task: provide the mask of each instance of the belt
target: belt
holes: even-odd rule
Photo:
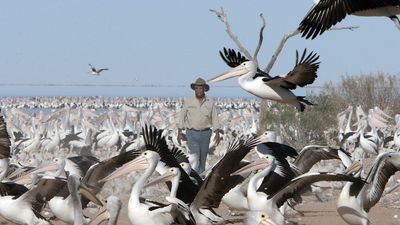
[[[207,128],[198,130],[198,129],[189,128],[189,130],[201,132],[199,131],[206,131],[211,130],[211,128]]]

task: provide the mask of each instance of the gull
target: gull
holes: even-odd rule
[[[97,69],[93,66],[90,64],[89,63],[90,71],[87,73],[91,73],[89,74],[99,76],[102,71],[105,71],[109,69],[107,68],[105,68]]]

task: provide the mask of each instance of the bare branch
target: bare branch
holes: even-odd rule
[[[299,30],[295,30],[284,35],[278,47],[275,51],[271,58],[271,59],[267,66],[264,70],[264,72],[269,73],[273,66],[278,56],[282,50],[287,40],[292,37],[300,33],[300,31]],[[327,30],[328,31],[340,30],[347,29],[352,31],[355,29],[360,28],[357,26],[350,26],[346,27],[334,27]]]
[[[258,66],[258,63],[257,56],[262,44],[263,40],[263,32],[265,28],[265,20],[262,13],[261,12],[260,16],[262,23],[262,25],[260,29],[259,37],[259,41],[254,54],[253,58],[255,61]]]
[[[284,35],[278,47],[275,51],[271,58],[271,59],[267,66],[264,70],[264,72],[269,73],[273,66],[278,56],[282,50],[287,40],[292,37],[300,33],[299,29],[294,31],[290,32]]]
[[[220,12],[216,11],[218,10],[210,9],[210,11],[215,13],[220,20],[225,24],[226,31],[230,37],[235,43],[239,48],[242,53],[250,60],[253,60],[253,58],[250,54],[248,50],[242,45],[238,38],[232,31],[229,23],[227,19],[227,16],[223,10],[222,6]]]

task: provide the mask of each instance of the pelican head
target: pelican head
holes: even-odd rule
[[[388,155],[387,156],[386,160],[387,160],[398,170],[400,170],[400,152],[390,152],[386,154]]]
[[[238,76],[246,75],[247,74],[252,73],[250,74],[255,74],[257,70],[257,66],[255,62],[253,61],[245,61],[238,66],[213,78],[208,80],[207,82],[209,83],[213,83],[221,81]]]
[[[246,219],[244,220],[244,224],[247,225],[276,225],[276,224],[270,217],[267,213],[260,211],[250,211],[246,213]]]
[[[115,196],[109,196],[106,201],[106,206],[101,207],[98,211],[97,213],[91,221],[89,225],[97,225],[107,220],[112,221],[110,220],[115,221],[114,223],[108,223],[111,224],[116,224],[116,219],[117,221],[118,217],[122,204],[119,198]]]
[[[146,150],[139,156],[133,160],[127,163],[126,163],[112,173],[108,175],[108,176],[100,180],[99,182],[105,182],[116,178],[124,175],[128,174],[133,171],[139,171],[144,170],[148,168],[150,162],[154,162],[158,163],[160,159],[160,157],[158,153],[153,151],[147,150]]]
[[[179,169],[175,167],[173,167],[169,169],[164,174],[154,179],[146,184],[145,187],[147,187],[166,181],[172,181],[175,177],[179,176],[180,178],[181,173]]]
[[[261,158],[243,167],[231,174],[231,176],[236,175],[244,175],[250,172],[257,170],[264,169],[269,165],[274,163],[275,162],[275,158],[273,156],[269,155],[266,155]]]

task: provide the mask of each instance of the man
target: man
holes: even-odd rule
[[[178,135],[177,140],[180,145],[183,137],[182,129],[186,129],[186,135],[188,148],[189,158],[191,158],[191,165],[194,170],[200,174],[204,171],[209,148],[209,144],[212,133],[211,126],[215,134],[214,140],[216,145],[218,145],[220,141],[219,130],[219,124],[217,112],[214,101],[206,97],[205,92],[209,91],[209,86],[203,78],[198,78],[191,86],[195,93],[194,97],[186,98],[180,113],[178,123]]]

